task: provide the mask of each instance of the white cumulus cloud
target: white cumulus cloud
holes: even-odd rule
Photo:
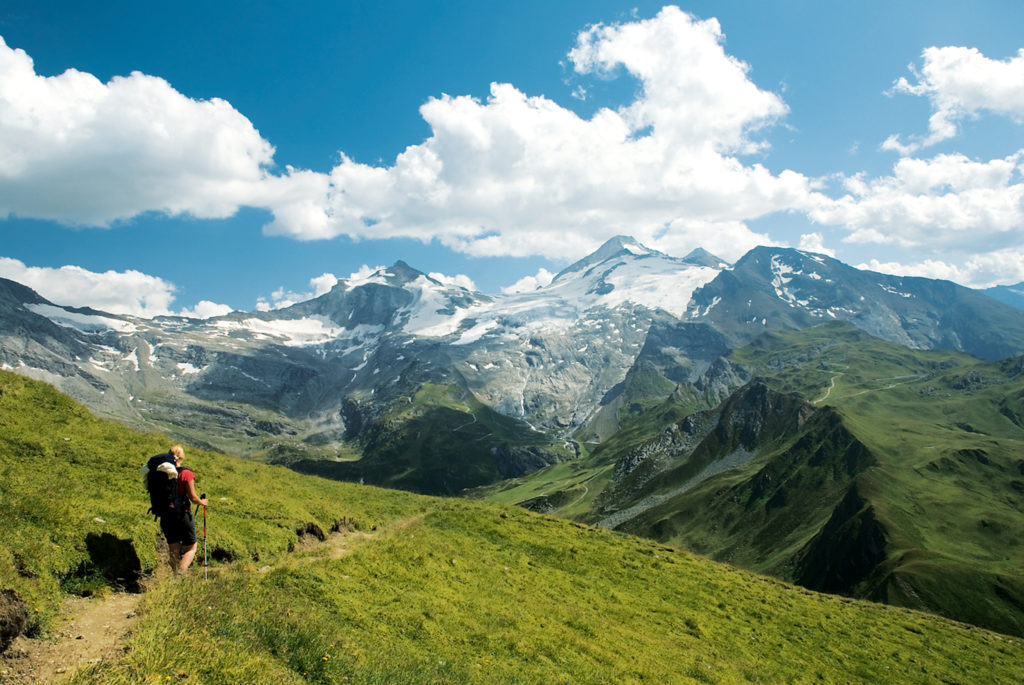
[[[748,133],[776,120],[788,112],[788,108],[777,94],[759,89],[749,78],[749,65],[725,53],[721,46],[724,36],[717,19],[698,20],[674,7],[666,7],[654,19],[621,24],[593,26],[579,34],[576,46],[569,55],[576,72],[609,74],[621,66],[640,81],[644,92],[635,102],[619,111],[634,133],[651,125],[661,140],[674,146],[699,149],[709,146],[721,152],[754,151],[763,146],[748,139]]]
[[[964,274],[962,270],[955,265],[939,260],[926,260],[915,263],[905,263],[894,261],[883,262],[877,259],[872,259],[865,263],[859,264],[856,268],[869,270],[892,275],[918,277],[949,280],[960,282]]]
[[[832,257],[836,256],[835,250],[828,248],[824,245],[824,237],[819,231],[807,234],[802,234],[799,241],[798,248],[805,251],[826,255]]]
[[[477,290],[476,284],[470,277],[464,274],[458,274],[454,276],[449,276],[439,272],[430,272],[429,277],[445,285],[461,287],[467,290],[473,291]]]
[[[874,178],[858,175],[843,179],[845,194],[837,199],[824,199],[808,213],[812,219],[821,223],[839,225],[848,230],[847,242],[889,244],[914,248],[923,252],[959,251],[966,254],[976,252],[980,244],[991,250],[1024,246],[1024,183],[1021,151],[1002,159],[976,161],[960,154],[938,155],[930,159],[902,158],[895,164],[891,175]]]
[[[206,319],[225,315],[235,311],[230,306],[219,304],[207,300],[203,300],[197,303],[195,307],[182,309],[179,315],[191,318]]]
[[[545,286],[549,285],[557,275],[544,268],[540,268],[536,275],[523,277],[511,285],[501,288],[501,292],[505,294],[513,294],[531,292]]]
[[[174,299],[175,285],[162,279],[133,270],[123,272],[107,271],[102,273],[92,272],[77,266],[65,266],[57,268],[27,266],[17,259],[0,257],[0,276],[16,281],[31,288],[48,300],[58,305],[78,307],[88,306],[111,313],[150,317],[170,314],[170,305]]]
[[[162,79],[137,72],[105,82],[73,69],[53,77],[38,75],[29,55],[0,41],[0,214],[58,220],[71,224],[104,226],[148,211],[225,218],[244,205],[269,210],[274,218],[263,231],[303,239],[408,237],[440,243],[469,255],[583,255],[613,235],[630,234],[649,244],[704,246],[708,235],[722,237],[721,256],[733,259],[763,240],[745,227],[745,222],[776,211],[809,206],[814,184],[794,170],[777,173],[739,158],[766,148],[754,134],[785,116],[788,108],[778,95],[755,85],[748,65],[725,52],[723,32],[716,19],[700,20],[670,5],[650,19],[592,26],[580,32],[568,59],[580,77],[606,78],[613,73],[638,80],[637,98],[617,109],[603,108],[587,119],[543,96],[530,96],[508,83],[492,83],[488,99],[443,94],[427,101],[419,110],[431,133],[423,143],[408,146],[390,165],[362,165],[345,156],[327,173],[291,168],[271,173],[274,149],[246,118],[223,99],[193,100]],[[264,302],[268,306],[294,298],[283,292]]]
[[[1020,280],[1024,238],[1024,149],[1000,158],[981,160],[956,152],[919,159],[913,153],[959,135],[960,122],[989,112],[1024,124],[1024,50],[1004,61],[990,59],[973,47],[930,47],[923,51],[920,71],[911,64],[914,79],[899,78],[890,93],[904,93],[927,98],[931,107],[927,136],[911,136],[905,143],[898,135],[891,135],[881,147],[901,154],[890,174],[871,178],[865,173],[838,177],[842,188],[835,199],[817,195],[808,216],[816,222],[840,226],[847,231],[845,243],[885,245],[905,253],[898,260],[871,260],[865,266],[881,271],[948,279],[979,287]]]
[[[150,318],[157,316],[185,316],[193,318],[208,318],[227,314],[234,310],[230,306],[202,300],[192,308],[184,308],[176,313],[170,308],[175,299],[176,285],[161,278],[145,274],[135,270],[95,272],[76,266],[67,265],[57,268],[28,266],[16,259],[0,257],[0,276],[26,285],[54,304],[73,307],[89,307],[111,313]]]
[[[735,258],[761,238],[739,228],[744,222],[778,210],[808,205],[812,183],[793,170],[775,174],[760,164],[745,164],[738,156],[764,149],[751,135],[785,115],[788,109],[779,96],[755,86],[748,65],[725,53],[721,29],[716,20],[700,21],[675,7],[667,7],[652,19],[591,27],[580,33],[569,58],[579,75],[602,77],[619,70],[637,79],[641,87],[636,100],[616,110],[605,108],[586,119],[543,96],[530,96],[508,83],[492,83],[488,99],[446,95],[430,99],[419,110],[432,132],[423,143],[409,146],[389,167],[360,164],[346,157],[326,176],[303,171],[269,179],[266,201],[275,218],[264,230],[305,240],[345,235],[355,238],[411,237],[423,240],[438,239],[449,247],[473,255],[581,255],[615,234],[630,234],[647,243],[702,245],[707,234],[730,234],[722,256]]]
[[[1009,283],[1018,283],[1024,281],[1024,252],[1017,249],[1008,249],[974,255],[960,264],[953,263],[940,259],[926,259],[921,261],[908,263],[873,259],[863,264],[857,267],[894,275],[911,276],[949,280],[974,288],[986,288]]]
[[[260,195],[266,165],[272,162],[273,149],[246,118],[223,99],[193,100],[174,90],[165,80],[137,72],[102,83],[93,75],[70,69],[57,76],[45,77],[35,73],[33,61],[23,50],[10,48],[0,37],[0,217],[11,215],[55,220],[71,224],[102,226],[149,211],[209,218],[226,218]]]
[[[1024,48],[1016,56],[1005,60],[992,60],[975,48],[949,46],[951,47],[930,47],[924,50],[922,56],[923,65],[919,71],[911,64],[915,82],[902,77],[895,82],[891,92],[911,94],[928,98],[932,111],[927,136],[912,136],[909,143],[903,143],[895,133],[883,143],[882,147],[906,155],[956,136],[959,122],[964,119],[976,117],[982,110],[1006,116],[1019,123],[1024,120]]]
[[[257,311],[268,311],[288,307],[301,302],[316,298],[327,293],[338,283],[339,279],[333,274],[326,272],[309,280],[310,290],[302,292],[289,291],[282,287],[272,293],[269,300],[265,298],[258,298],[256,306]]]

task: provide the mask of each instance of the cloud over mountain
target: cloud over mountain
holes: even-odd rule
[[[1020,228],[1024,223],[1024,150],[1004,158],[980,162],[959,154],[942,154],[929,159],[903,157],[895,164],[891,175],[871,178],[861,174],[843,179],[845,194],[835,200],[826,200],[808,213],[817,222],[840,226],[848,231],[845,242],[886,245],[907,249],[919,256],[917,264],[890,263],[884,271],[951,279],[981,287],[1024,278],[1024,252]],[[880,263],[876,260],[871,268],[878,268]]]
[[[885,255],[860,254],[846,259],[942,277],[977,286],[1024,280],[1024,158],[1014,145],[989,160],[950,150],[926,159],[913,156],[925,148],[956,137],[964,120],[993,115],[1024,121],[1024,51],[1001,62],[968,47],[928,47],[912,77],[897,79],[891,93],[925,97],[932,108],[926,136],[891,136],[882,146],[901,155],[889,174],[841,173],[816,180],[795,169],[768,168],[768,133],[779,130],[790,109],[779,93],[757,85],[751,65],[726,52],[724,31],[716,19],[701,20],[671,5],[650,18],[589,26],[578,33],[566,64],[580,80],[629,79],[637,84],[633,98],[584,116],[545,95],[532,95],[511,83],[493,82],[486,98],[444,93],[430,98],[418,109],[428,133],[387,163],[363,164],[342,152],[330,170],[299,169],[274,159],[275,149],[248,118],[223,99],[194,100],[163,79],[136,71],[107,81],[73,68],[53,77],[39,74],[30,56],[0,40],[0,214],[103,227],[148,213],[224,219],[244,207],[263,209],[273,216],[263,232],[302,240],[410,238],[433,241],[472,256],[580,256],[616,234],[628,234],[663,252],[680,256],[699,246],[732,261],[758,244],[798,243],[826,253],[884,245]],[[125,300],[120,305],[137,314],[168,308],[174,285],[155,280],[146,304]],[[789,241],[778,226],[754,221],[785,211],[823,227],[794,226]],[[262,302],[271,309],[322,291],[313,284],[309,294],[278,290]]]
[[[419,110],[432,131],[427,141],[407,148],[391,166],[369,166],[346,158],[330,172],[328,184],[300,173],[281,181],[280,200],[271,207],[276,217],[266,230],[305,239],[337,236],[437,238],[450,247],[474,255],[527,255],[560,252],[581,253],[614,234],[627,232],[655,245],[666,243],[691,249],[705,243],[709,232],[723,237],[718,245],[705,245],[729,258],[768,238],[750,231],[744,222],[769,213],[806,204],[812,186],[805,176],[788,170],[776,175],[760,164],[747,165],[734,156],[763,148],[750,134],[778,120],[788,110],[778,95],[759,89],[749,78],[747,65],[724,52],[720,27],[716,20],[700,21],[674,7],[666,7],[653,19],[625,24],[595,26],[581,32],[569,57],[577,73],[604,77],[622,68],[641,83],[637,100],[616,110],[604,108],[587,120],[543,96],[528,96],[509,83],[492,83],[488,100],[446,95],[431,99]],[[284,191],[291,182],[321,196]]]
[[[171,313],[169,307],[174,298],[174,285],[160,278],[132,270],[121,272],[109,271],[102,273],[92,272],[77,266],[65,266],[57,268],[30,267],[15,259],[0,257],[0,277],[11,279],[30,287],[47,299],[57,304],[78,307],[88,306],[117,314],[131,314],[146,317],[158,316]],[[200,303],[195,309],[200,312],[208,312],[211,303]],[[200,317],[195,311],[186,315]]]
[[[725,53],[717,20],[700,21],[672,6],[651,19],[627,24],[598,25],[581,32],[570,58],[577,73],[604,77],[621,68],[640,81],[639,96],[618,110],[602,109],[587,120],[543,96],[529,96],[509,83],[493,83],[487,100],[447,95],[431,98],[419,111],[432,132],[423,143],[409,146],[390,166],[364,165],[345,157],[328,173],[286,167],[278,174],[270,173],[274,149],[244,116],[223,100],[196,101],[174,90],[165,80],[136,72],[104,82],[74,69],[52,78],[38,75],[28,54],[0,43],[0,129],[5,148],[0,212],[101,227],[149,211],[213,218],[231,216],[241,205],[267,208],[275,218],[264,230],[301,239],[407,237],[434,240],[472,255],[582,254],[615,233],[630,233],[657,246],[708,247],[730,258],[769,238],[751,231],[744,222],[768,213],[806,204],[811,182],[803,175],[788,170],[776,175],[760,164],[746,164],[736,157],[765,147],[750,134],[782,118],[788,109],[776,94],[759,89],[749,78],[749,66]],[[720,237],[719,244],[707,244],[708,231]]]

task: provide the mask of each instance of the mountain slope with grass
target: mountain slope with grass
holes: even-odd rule
[[[1018,358],[990,364],[956,352],[917,351],[880,340],[837,322],[805,331],[768,333],[727,357],[735,379],[754,377],[715,408],[692,412],[693,400],[680,395],[636,418],[627,428],[593,450],[570,471],[560,465],[476,494],[652,538],[817,589],[929,610],[1016,635],[1024,634],[1024,513],[1024,360]]]
[[[855,682],[1017,682],[1024,669],[1024,642],[922,613],[818,594],[723,565],[664,545],[513,508],[462,500],[445,500],[312,478],[283,469],[186,449],[201,488],[210,494],[209,534],[215,560],[207,581],[197,572],[183,580],[150,583],[123,655],[75,673],[73,683],[180,682],[184,683],[417,682],[773,682],[813,680]],[[137,433],[98,419],[48,386],[0,371],[0,474],[5,535],[0,541],[0,588],[16,592],[31,615],[31,634],[45,638],[60,603],[73,594],[102,595],[112,587],[136,583],[157,565],[157,534],[136,475],[142,459],[168,445],[162,435]]]

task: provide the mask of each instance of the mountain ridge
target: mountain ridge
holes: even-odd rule
[[[800,329],[831,319],[846,320],[870,333],[912,346],[961,348],[989,360],[1024,352],[1024,313],[948,282],[900,278],[860,271],[822,255],[779,248],[757,247],[732,266],[699,249],[680,260],[647,248],[628,236],[619,236],[564,271],[552,283],[529,293],[493,296],[442,283],[402,261],[361,277],[341,280],[325,295],[278,310],[234,313],[206,320],[165,317],[149,320],[56,306],[21,286],[4,288],[0,364],[51,382],[98,410],[137,426],[167,415],[162,427],[174,431],[200,421],[207,402],[231,403],[245,428],[216,441],[224,451],[267,453],[283,435],[254,428],[271,420],[260,412],[282,413],[298,440],[358,434],[345,426],[343,406],[354,402],[376,416],[422,382],[448,384],[470,393],[493,410],[551,434],[552,440],[607,438],[630,412],[640,411],[675,391],[723,399],[704,375],[727,350],[745,344],[766,330]],[[310,457],[325,452],[310,443],[303,443]],[[182,435],[197,440],[196,430]]]

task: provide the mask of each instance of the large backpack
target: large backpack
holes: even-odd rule
[[[169,453],[152,456],[146,464],[144,480],[145,486],[150,496],[150,511],[158,518],[173,512],[183,512],[183,500],[179,493],[179,475],[174,463],[174,457]]]

